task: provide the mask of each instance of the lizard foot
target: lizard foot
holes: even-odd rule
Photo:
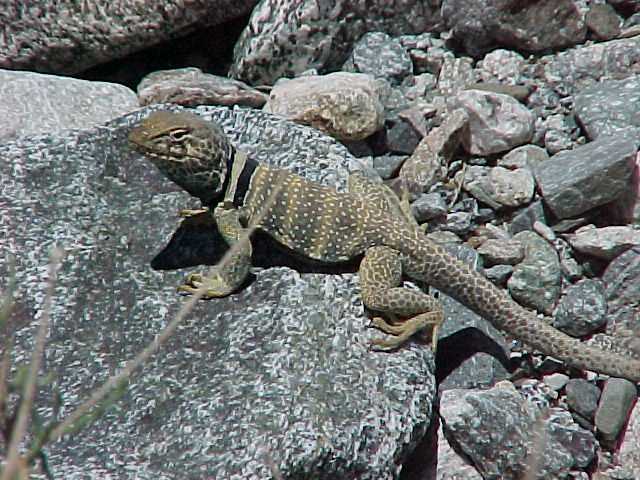
[[[234,288],[228,285],[220,275],[215,271],[212,276],[206,277],[199,273],[195,273],[189,274],[185,280],[184,284],[177,287],[177,292],[189,295],[194,294],[204,287],[205,289],[202,298],[207,299],[224,297],[229,295],[233,292]]]
[[[437,340],[439,327],[443,320],[442,312],[438,311],[421,313],[398,324],[391,324],[381,317],[374,317],[371,324],[382,331],[395,337],[390,339],[376,339],[372,340],[371,345],[374,350],[393,350],[400,347],[403,344],[414,334],[430,327],[431,333],[431,348],[435,352],[437,345]]]

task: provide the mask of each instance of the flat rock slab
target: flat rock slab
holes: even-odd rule
[[[537,165],[534,171],[537,183],[544,201],[559,219],[576,216],[593,208],[606,204],[619,198],[630,187],[638,145],[638,140],[622,133],[611,136],[607,136],[571,150],[559,152],[548,160]]]
[[[433,358],[429,347],[413,344],[394,354],[369,352],[368,341],[381,333],[367,329],[355,275],[301,275],[284,267],[258,273],[254,284],[226,299],[200,302],[170,341],[129,383],[123,398],[103,417],[87,429],[46,449],[55,478],[129,478],[150,479],[191,478],[271,478],[270,463],[286,478],[397,478],[402,463],[428,427],[434,393]],[[37,319],[41,317],[49,250],[56,244],[67,250],[55,289],[50,336],[46,346],[44,370],[53,374],[62,397],[62,417],[145,346],[169,322],[184,301],[174,291],[186,272],[157,272],[148,263],[175,228],[178,209],[196,205],[126,145],[126,137],[131,127],[154,108],[146,108],[94,129],[26,138],[0,146],[0,202],[10,214],[0,216],[0,249],[16,256],[17,300],[12,322],[16,327],[16,356],[22,359],[31,348]],[[209,107],[197,111],[219,121],[234,142],[259,159],[282,166],[288,164],[327,184],[342,184],[350,157],[345,149],[324,135],[258,111]],[[52,396],[44,392],[38,407],[43,418],[51,418]],[[8,277],[8,256],[0,257],[0,275],[5,285]]]
[[[7,141],[22,135],[30,135],[44,133],[52,133],[63,129],[86,128],[99,125],[139,107],[136,94],[125,86],[113,83],[82,80],[66,77],[19,71],[0,70],[0,116],[3,120],[4,127],[0,133],[0,141]]]

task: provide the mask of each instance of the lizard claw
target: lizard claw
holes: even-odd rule
[[[233,292],[233,288],[228,285],[220,275],[214,272],[213,276],[207,277],[199,273],[192,273],[187,276],[184,283],[177,288],[178,292],[183,294],[190,295],[197,293],[204,287],[205,289],[202,298],[207,299],[224,297],[229,295]]]

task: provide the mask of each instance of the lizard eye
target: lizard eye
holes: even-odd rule
[[[188,134],[188,131],[185,129],[178,129],[178,130],[171,131],[169,135],[170,137],[173,142],[180,142],[184,140]]]

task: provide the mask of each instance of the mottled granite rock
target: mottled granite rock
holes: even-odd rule
[[[570,379],[566,387],[566,398],[569,408],[589,421],[593,421],[598,404],[601,392],[598,386],[584,379]]]
[[[541,128],[544,132],[544,145],[547,151],[552,155],[564,150],[569,150],[574,146],[574,142],[572,138],[572,127],[569,121],[569,117],[562,114],[556,114],[554,115],[550,115],[541,122]]]
[[[544,82],[553,88],[563,96],[572,94],[603,79],[622,79],[630,76],[640,68],[640,35],[634,37],[581,46],[557,54],[543,57],[539,62],[539,67],[542,71]]]
[[[0,133],[0,141],[7,141],[23,135],[30,135],[76,128],[87,128],[101,124],[111,119],[129,112],[139,106],[134,92],[120,84],[80,80],[72,78],[27,72],[0,70],[0,116],[3,120],[3,127]]]
[[[354,2],[347,0],[262,0],[253,11],[247,27],[236,45],[231,76],[254,84],[273,84],[278,78],[297,76],[308,69],[315,68],[320,72],[339,69],[346,59],[354,44],[364,33],[379,31],[395,36],[433,31],[441,28],[440,9],[439,2],[426,2],[414,0],[377,0],[369,2]]]
[[[426,193],[419,196],[411,205],[411,211],[416,220],[420,223],[439,217],[446,215],[447,211],[447,206],[444,200],[440,194],[436,192]]]
[[[518,85],[523,79],[523,74],[526,64],[525,58],[520,54],[513,51],[502,49],[495,49],[484,56],[476,65],[476,71],[479,77],[482,82],[498,82],[504,85]]]
[[[584,279],[570,286],[565,291],[554,313],[554,327],[574,337],[580,337],[588,335],[598,330],[606,324],[607,304],[604,287],[601,281],[594,279]]]
[[[389,82],[400,83],[404,78],[413,73],[413,66],[410,56],[399,40],[393,38],[382,32],[371,32],[362,36],[356,43],[343,68],[344,71],[348,71],[367,74],[377,78],[383,78]]]
[[[402,463],[428,426],[434,392],[433,357],[429,349],[415,344],[391,355],[369,351],[368,340],[380,334],[368,329],[354,275],[304,275],[282,268],[259,272],[254,283],[229,298],[199,303],[166,346],[133,378],[118,405],[89,428],[46,449],[51,470],[60,478],[264,478],[271,475],[268,464],[272,462],[284,477],[396,479]],[[67,251],[56,288],[43,369],[54,375],[62,397],[63,416],[156,336],[184,302],[174,291],[186,272],[155,272],[147,263],[174,230],[178,210],[195,203],[126,145],[128,130],[153,109],[147,108],[97,128],[25,139],[0,145],[0,202],[11,215],[0,215],[0,250],[15,254],[18,286],[13,321],[16,328],[16,356],[23,358],[30,349],[46,286],[46,268],[49,249],[58,244]],[[329,185],[343,185],[348,163],[352,160],[344,148],[322,134],[258,111],[213,107],[197,109],[208,118],[215,118],[234,141],[257,158],[279,166],[289,166]],[[7,284],[8,256],[0,257],[0,279]],[[50,418],[52,403],[38,403],[42,418]]]
[[[142,79],[137,88],[140,104],[144,106],[156,103],[172,103],[186,106],[209,105],[218,105],[231,106],[235,105],[261,108],[267,101],[267,95],[239,81],[225,77],[204,73],[198,68],[184,68],[153,72]]]
[[[438,444],[437,455],[438,461],[436,475],[436,480],[483,480],[481,474],[470,464],[469,460],[459,453],[452,446],[447,439],[444,433],[444,430],[441,426],[438,432]]]
[[[592,433],[579,427],[572,419],[568,412],[555,408],[548,409],[547,415],[543,415],[541,409],[528,401],[509,382],[503,382],[488,390],[448,390],[442,394],[440,411],[445,432],[450,441],[469,458],[484,478],[521,479],[536,456],[538,478],[553,479],[564,479],[573,468],[585,468],[594,458],[596,441]],[[544,435],[545,442],[536,441],[536,432]]]
[[[511,170],[501,167],[485,167],[473,165],[466,168],[464,176],[464,188],[475,197],[495,209],[503,207],[517,207],[529,203],[533,196],[535,183],[530,169],[521,169]]]
[[[448,51],[443,57],[437,84],[438,91],[445,97],[453,97],[462,91],[466,89],[469,84],[475,83],[476,79],[476,73],[473,67],[473,59],[466,57],[456,57]]]
[[[637,311],[640,307],[640,247],[632,247],[612,260],[602,275],[609,307],[608,315],[610,324],[623,323],[628,323],[628,327],[636,326],[637,332],[640,337],[640,327],[637,323]]]
[[[326,75],[312,75],[278,81],[271,91],[263,111],[279,115],[299,123],[310,125],[336,138],[347,140],[361,140],[371,135],[382,127],[384,119],[384,107],[381,102],[378,85],[371,75],[356,73],[336,72]]]
[[[2,8],[3,35],[0,35],[0,67],[5,68],[57,73],[75,73],[155,44],[183,35],[200,27],[222,23],[249,13],[257,1],[253,0],[204,0],[196,2],[185,2],[178,0],[166,0],[162,2],[116,0],[108,3],[98,2],[79,2],[75,0],[64,0],[53,2],[46,0],[31,0],[27,2],[6,2]]]
[[[574,108],[576,119],[582,127],[589,139],[593,140],[601,136],[611,135],[623,131],[628,135],[640,139],[640,76],[636,75],[622,80],[608,80],[597,83],[580,91],[575,95]]]
[[[629,419],[626,429],[625,437],[620,446],[619,453],[619,457],[620,463],[626,467],[630,473],[630,478],[640,478],[640,449],[637,448],[640,443],[640,403],[636,402]]]
[[[483,257],[486,266],[490,266],[500,264],[514,265],[520,262],[524,257],[524,252],[523,245],[518,241],[511,239],[512,240],[494,239],[487,239],[481,246],[477,248],[478,253]]]
[[[561,282],[561,274],[560,263],[556,251],[541,237],[533,232],[524,231],[515,235],[514,239],[523,243],[525,250],[525,259],[515,267],[513,273],[508,282],[509,292],[521,304],[528,306],[546,314],[551,314],[560,294]]]
[[[468,53],[477,57],[497,47],[510,47],[516,50],[531,52],[537,52],[576,45],[584,40],[586,32],[583,15],[577,9],[574,0],[544,0],[520,5],[516,8],[511,3],[498,0],[444,0],[442,4],[442,16],[448,27],[452,29],[453,37],[460,42]]]
[[[521,168],[528,168],[533,170],[537,164],[549,159],[549,156],[546,150],[536,145],[525,145],[511,150],[500,159],[497,164],[498,166],[513,170]]]
[[[537,165],[534,172],[539,189],[545,203],[559,219],[572,217],[615,200],[625,192],[630,183],[638,147],[638,140],[621,133],[616,135],[602,138],[571,150],[559,152],[548,160]]]
[[[532,138],[534,130],[534,117],[531,111],[510,96],[491,92],[476,90],[467,90],[459,93],[454,100],[454,105],[458,108],[463,108],[469,114],[469,125],[468,130],[463,137],[463,145],[467,151],[473,155],[487,155],[506,151],[529,142]]]

